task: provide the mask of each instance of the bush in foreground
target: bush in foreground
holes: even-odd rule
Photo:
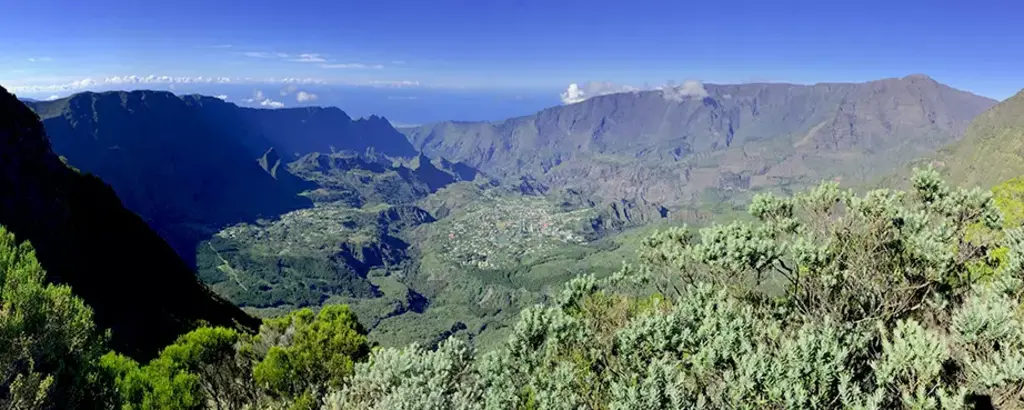
[[[465,345],[452,340],[433,353],[416,348],[378,350],[359,366],[348,385],[328,396],[326,409],[396,408],[527,409],[776,408],[917,409],[1024,408],[1024,314],[1020,311],[1024,257],[1024,233],[1019,228],[1007,230],[990,192],[948,188],[933,171],[916,173],[912,193],[878,190],[858,196],[829,183],[792,198],[759,195],[749,208],[755,223],[736,222],[706,228],[695,233],[677,227],[648,239],[641,263],[603,281],[584,276],[569,283],[555,305],[527,309],[503,347],[472,361]],[[661,290],[654,297],[643,297],[638,281]]]

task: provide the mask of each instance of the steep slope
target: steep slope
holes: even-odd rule
[[[0,86],[0,192],[0,225],[6,226],[20,240],[29,240],[36,248],[38,258],[53,280],[67,284],[95,310],[95,320],[100,327],[111,328],[114,348],[139,358],[149,357],[200,321],[225,326],[257,327],[258,322],[207,290],[188,267],[175,253],[144,221],[124,207],[110,187],[93,175],[82,175],[65,166],[53,152],[38,116]]]
[[[918,165],[932,164],[946,174],[951,182],[964,186],[975,186],[990,187],[1006,180],[1024,175],[1024,89],[1013,96],[975,118],[966,132],[963,139],[940,150],[937,154],[926,160],[918,161]]]
[[[311,152],[331,152],[345,150],[364,152],[370,149],[391,156],[413,156],[417,153],[410,143],[383,117],[374,116],[354,120],[341,110],[334,107],[311,107],[307,108],[278,109],[274,110],[240,108],[242,114],[251,129],[257,130],[276,148],[288,162]]]
[[[676,208],[736,198],[738,193],[760,189],[789,189],[828,178],[863,180],[956,140],[973,117],[993,105],[995,101],[945,86],[924,75],[912,76],[868,82],[805,85],[779,84],[706,85],[703,92],[684,95],[679,90],[649,91],[597,96],[576,104],[550,108],[533,115],[494,123],[448,122],[404,130],[414,145],[426,154],[464,162],[496,176],[513,177],[525,172],[554,187],[578,188],[611,200],[625,198],[668,204]]]
[[[70,165],[98,176],[112,186],[127,207],[141,216],[189,262],[194,262],[196,243],[228,224],[276,216],[293,210],[311,206],[310,200],[297,196],[303,186],[296,180],[288,180],[283,174],[262,169],[254,152],[259,149],[265,150],[271,145],[257,134],[246,130],[237,115],[230,115],[238,108],[213,98],[194,96],[179,97],[167,92],[136,91],[130,92],[82,93],[66,99],[34,104],[35,108],[41,115],[55,152],[66,158]]]

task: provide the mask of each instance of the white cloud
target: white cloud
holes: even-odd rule
[[[310,93],[304,91],[300,91],[297,95],[297,101],[300,102],[305,102],[314,101],[318,99],[318,97],[316,94]]]
[[[53,60],[52,58],[48,57],[32,57],[34,58],[29,58],[27,59],[28,61],[33,63],[38,62],[52,62]]]
[[[297,90],[297,86],[293,84],[290,84],[280,91],[280,95],[282,96],[286,96],[291,93],[295,92]]]
[[[336,69],[384,69],[383,65],[378,64],[374,65],[369,65],[358,63],[339,63],[337,64],[321,64],[320,66],[321,68]]]
[[[668,100],[675,101],[682,101],[685,97],[704,98],[708,96],[708,93],[703,84],[703,83],[697,80],[685,80],[682,86],[676,87],[670,84],[661,88],[663,97]]]
[[[284,107],[284,103],[272,100],[266,97],[262,90],[253,90],[252,98],[241,100],[244,102],[252,104],[259,104],[260,106],[272,108],[280,108]]]
[[[134,75],[130,76],[116,76],[103,79],[103,84],[200,84],[218,83],[223,84],[234,82],[231,78],[225,77],[176,77],[151,75],[143,77]]]
[[[261,107],[262,106],[272,108],[281,108],[285,105],[281,102],[275,101],[268,99],[266,99],[260,102]]]
[[[582,85],[575,83],[570,84],[560,95],[563,104],[574,104],[596,96],[619,93],[632,92],[647,90],[660,90],[665,99],[675,101],[682,101],[685,97],[703,98],[709,96],[702,82],[695,80],[687,80],[679,87],[671,83],[651,88],[646,83],[643,89],[627,85],[621,85],[608,82],[588,82]]]
[[[626,85],[619,85],[609,82],[588,82],[581,86],[575,83],[570,84],[568,88],[560,95],[561,99],[564,104],[570,104],[577,103],[589,98],[601,95],[628,92],[639,91],[638,88]]]
[[[229,98],[227,97],[229,96],[221,94],[223,95],[217,95],[214,97],[225,101]]]
[[[387,99],[390,100],[416,100],[419,98],[416,96],[388,96]]]
[[[51,101],[56,100],[60,98],[58,95],[51,95],[44,100],[49,101]]]
[[[21,85],[15,85],[7,87],[11,92],[20,93],[54,92],[79,90],[95,86],[98,83],[90,78],[80,80],[62,84],[43,84]]]
[[[365,84],[377,87],[389,87],[394,88],[413,87],[417,87],[421,85],[418,81],[402,80],[398,81],[384,80],[371,80]]]
[[[150,75],[146,76],[130,75],[99,78],[85,78],[80,80],[61,83],[56,83],[48,81],[68,81],[68,78],[51,78],[31,79],[25,82],[4,85],[12,92],[25,94],[38,93],[61,93],[88,90],[151,88],[154,84],[168,85],[173,84],[265,84],[269,86],[336,85],[363,86],[389,88],[418,87],[423,86],[420,82],[408,80],[371,80],[349,81],[340,80],[330,81],[320,78],[301,77],[269,78],[237,77],[177,77],[162,75]],[[296,89],[286,87],[290,96]]]
[[[312,53],[307,53],[305,54],[301,54],[296,58],[289,60],[295,62],[307,62],[311,63],[322,62],[327,62],[320,54]]]
[[[565,104],[573,104],[581,102],[586,99],[584,91],[575,83],[571,83],[568,87],[564,92],[560,94],[562,102]]]
[[[327,81],[322,79],[306,78],[296,78],[289,77],[278,80],[272,78],[268,79],[267,82],[274,83],[278,82],[288,84],[327,84]]]
[[[214,45],[210,46],[210,48],[219,49],[225,49],[234,47],[230,44],[216,44],[218,45]]]

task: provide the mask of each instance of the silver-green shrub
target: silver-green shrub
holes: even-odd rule
[[[379,350],[359,366],[344,388],[328,396],[326,409],[356,409],[895,409],[1024,408],[1024,312],[1021,308],[1024,272],[1024,230],[1001,231],[1001,217],[989,193],[947,187],[933,170],[917,172],[911,193],[877,189],[859,196],[830,182],[793,197],[758,195],[749,208],[755,221],[713,226],[693,232],[684,227],[665,230],[645,240],[639,263],[606,280],[587,275],[572,280],[550,305],[525,310],[502,348],[477,357],[465,343],[450,341],[431,352],[418,347]],[[656,292],[651,298],[637,292],[637,285]]]

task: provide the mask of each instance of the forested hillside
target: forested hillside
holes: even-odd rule
[[[964,184],[988,187],[1006,179],[1024,176],[1024,89],[1013,96],[975,118],[962,140],[943,149],[929,160],[953,181]]]

